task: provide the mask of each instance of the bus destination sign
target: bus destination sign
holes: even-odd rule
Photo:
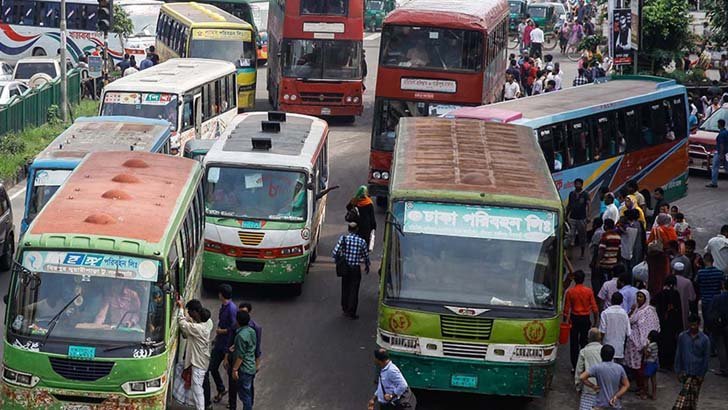
[[[23,266],[34,272],[43,272],[100,277],[118,278],[131,280],[152,281],[156,280],[159,267],[159,261],[128,256],[77,252],[35,251],[28,251],[23,254]]]

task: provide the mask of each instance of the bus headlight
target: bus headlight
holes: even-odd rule
[[[291,101],[296,101],[297,99],[297,95],[293,94],[290,97]]]
[[[346,102],[349,103],[351,103],[353,100],[351,96],[347,96],[346,98]]]
[[[283,248],[280,249],[280,255],[283,257],[299,255],[303,254],[303,250],[302,246],[298,245],[300,246],[295,246],[291,247]]]
[[[284,94],[283,99],[286,101],[290,100],[290,98],[291,98],[289,94]]]
[[[128,395],[134,395],[154,393],[161,390],[166,380],[166,375],[161,375],[163,376],[157,378],[145,381],[130,381],[125,383],[121,386],[123,391]]]
[[[11,384],[26,387],[33,387],[39,383],[39,378],[29,373],[20,372],[9,368],[7,366],[3,366],[3,372],[2,374],[3,380]]]
[[[378,171],[374,171],[372,174],[372,177],[375,179],[381,179],[382,175],[382,173]]]
[[[387,171],[381,173],[381,177],[382,179],[387,180],[389,179],[389,172],[385,172]]]
[[[358,103],[360,100],[361,99],[357,96],[356,95],[353,99],[353,103]]]

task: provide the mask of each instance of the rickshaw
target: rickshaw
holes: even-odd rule
[[[509,0],[509,32],[516,32],[519,24],[527,15],[527,0]]]

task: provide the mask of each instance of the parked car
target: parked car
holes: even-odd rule
[[[0,271],[5,271],[11,268],[14,254],[15,244],[15,233],[14,229],[12,208],[10,199],[3,184],[0,182]]]
[[[11,99],[16,96],[20,96],[28,91],[28,86],[19,81],[11,80],[9,81],[0,81],[0,106],[8,104]]]
[[[719,118],[728,122],[728,104],[724,104],[720,109],[716,111],[701,124],[700,127],[689,135],[689,169],[701,170],[711,172],[712,158],[716,148],[716,137],[719,131],[717,125]],[[728,172],[723,168],[721,172]]]
[[[0,81],[4,81],[11,80],[13,76],[13,66],[8,63],[1,61],[0,62]]]
[[[46,75],[52,79],[58,78],[60,76],[61,68],[58,58],[42,56],[44,57],[29,57],[21,59],[16,64],[13,75],[13,79],[23,82],[27,84],[34,75],[41,73]]]

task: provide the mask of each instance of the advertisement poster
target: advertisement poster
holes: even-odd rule
[[[641,6],[642,0],[632,0],[630,4],[631,16],[631,46],[633,50],[638,50],[640,42],[640,20]]]
[[[615,66],[632,64],[633,60],[632,35],[632,27],[631,25],[632,17],[630,9],[613,9],[613,23],[612,38],[613,62]]]

